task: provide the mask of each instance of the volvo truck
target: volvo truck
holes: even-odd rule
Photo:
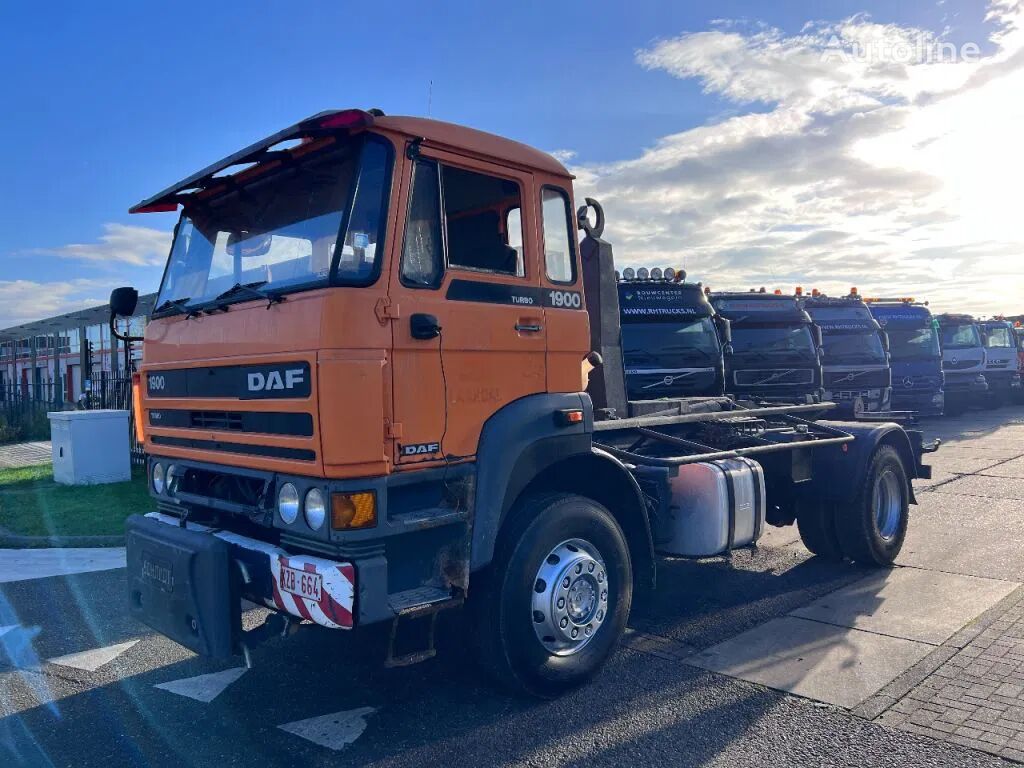
[[[848,296],[835,298],[818,293],[797,297],[816,325],[820,328],[822,337],[824,398],[839,405],[842,413],[854,415],[875,414],[891,411],[892,377],[890,366],[888,338],[854,288]]]
[[[780,290],[770,294],[763,289],[746,292],[712,292],[709,298],[717,313],[731,322],[732,354],[726,357],[726,392],[738,399],[764,403],[818,403],[824,399],[822,384],[821,332],[795,297],[782,295]]]
[[[344,109],[316,114],[193,174],[133,206],[133,213],[181,210],[134,388],[137,435],[144,442],[153,510],[127,520],[127,605],[131,615],[198,654],[260,663],[259,643],[300,631],[360,632],[379,624],[382,661],[393,666],[422,661],[434,655],[434,624],[442,610],[467,610],[465,642],[476,647],[483,670],[513,689],[548,698],[590,679],[620,643],[636,593],[655,589],[660,555],[706,557],[754,544],[768,525],[798,524],[803,541],[820,556],[890,567],[905,539],[915,478],[929,476],[921,433],[896,426],[806,419],[828,403],[760,407],[721,398],[630,400],[626,394],[614,260],[596,200],[574,211],[572,175],[552,156],[508,139],[436,120]],[[810,324],[802,315],[793,327],[767,325],[769,342],[793,341],[795,368],[813,360]],[[130,316],[138,293],[125,287],[111,295],[112,313]],[[325,670],[350,661],[336,654],[307,660]],[[243,599],[263,609],[242,622]],[[264,647],[269,658],[288,649],[285,640]]]
[[[618,294],[627,395],[631,400],[650,400],[662,397],[724,396],[724,356],[729,350],[729,323],[715,313],[700,283],[685,283],[685,272],[655,267],[651,270],[626,268],[618,279]]]

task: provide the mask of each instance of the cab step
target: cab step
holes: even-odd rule
[[[460,591],[433,587],[421,587],[394,594],[389,596],[389,604],[395,613],[391,626],[385,667],[407,666],[436,657],[435,639],[437,616],[441,611],[461,605],[465,601]],[[419,619],[426,620],[425,636],[423,646],[419,649],[401,653],[396,652],[400,624],[404,621],[406,625]]]

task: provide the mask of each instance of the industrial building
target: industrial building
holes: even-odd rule
[[[141,344],[127,345],[111,336],[109,325],[109,306],[105,304],[0,330],[0,400],[46,400],[56,405],[77,403],[89,393],[99,391],[109,380],[123,376],[141,360]],[[136,316],[127,321],[120,321],[119,328],[133,335],[141,335],[156,298],[156,293],[140,297]]]

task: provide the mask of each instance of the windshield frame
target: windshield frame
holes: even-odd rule
[[[396,154],[394,144],[385,136],[370,131],[352,138],[358,144],[353,153],[354,170],[351,184],[343,205],[328,277],[288,285],[278,292],[269,287],[268,296],[284,296],[329,287],[367,287],[377,282],[382,274],[383,262],[388,258],[389,252],[386,242]],[[365,277],[357,279],[340,277],[338,269],[343,246],[360,185],[366,149],[371,142],[380,146],[385,150],[385,172],[380,203],[379,225],[377,234],[378,254],[372,269]],[[212,297],[202,302],[181,304],[179,310],[172,307],[157,311],[155,307],[150,318],[157,319],[181,314],[188,315],[205,310],[213,306],[223,307],[244,302],[261,301],[250,293],[240,291],[237,295],[218,299]],[[166,257],[159,287],[156,292],[158,308],[171,267],[171,259],[183,223],[190,218],[188,206],[184,206],[174,227],[172,241]],[[266,177],[260,175],[255,178],[262,180],[287,171],[287,167],[281,167]],[[335,143],[315,153],[329,152]]]
[[[842,365],[844,360],[868,360],[868,364],[875,364],[886,365],[889,361],[889,354],[886,350],[886,344],[882,341],[881,330],[867,330],[822,331],[822,363]],[[877,342],[878,355],[873,348],[870,352],[836,354],[833,348],[830,352],[830,346],[836,345],[837,340],[846,338],[861,338],[870,339]],[[875,344],[868,344],[874,348]]]
[[[940,326],[939,330],[941,347],[943,351],[958,349],[984,349],[984,343],[980,329],[975,322],[960,322],[948,323]],[[974,331],[974,343],[966,345],[954,344],[946,341],[944,337],[945,330],[954,330],[954,335],[956,330],[963,327],[971,327]]]
[[[732,328],[732,338],[733,354],[737,356],[756,354],[767,356],[798,355],[818,358],[819,348],[813,329],[815,324],[805,321],[766,321],[748,322],[739,324],[733,323]],[[796,350],[760,349],[742,349],[741,345],[737,345],[738,336],[742,336],[744,331],[760,331],[762,330],[775,330],[792,331],[803,330],[807,336],[808,344],[805,348]]]

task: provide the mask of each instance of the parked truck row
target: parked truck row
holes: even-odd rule
[[[806,295],[800,286],[789,296],[780,290],[714,291],[700,283],[686,283],[684,270],[628,268],[616,274],[621,306],[627,386],[631,397],[727,396],[759,403],[836,403],[838,414],[858,418],[912,418],[919,415],[960,415],[973,404],[992,409],[1011,401],[1020,402],[1022,374],[1019,334],[1012,323],[1001,317],[981,320],[962,314],[932,315],[927,303],[910,298],[861,298],[855,287],[842,297],[829,297],[815,290]]]
[[[241,654],[251,663],[257,643],[301,629],[349,631],[390,624],[380,655],[392,666],[430,658],[440,611],[468,610],[468,637],[486,670],[512,689],[552,697],[598,672],[625,632],[634,595],[655,588],[663,557],[712,557],[755,544],[768,526],[797,525],[807,547],[822,558],[848,558],[869,567],[891,566],[905,539],[916,479],[930,477],[922,432],[890,422],[838,420],[826,395],[889,387],[871,378],[880,368],[881,322],[867,318],[859,301],[706,291],[683,281],[617,281],[611,244],[603,240],[603,211],[594,200],[576,209],[571,175],[555,158],[519,143],[457,125],[360,109],[317,114],[203,169],[134,206],[133,213],[181,210],[134,389],[137,437],[146,445],[153,511],[127,521],[128,607],[133,616],[195,652],[221,658]],[[133,310],[137,292],[127,287],[113,292],[111,325]],[[264,625],[243,630],[243,600],[267,609]],[[329,670],[347,660],[334,654],[309,661]]]

